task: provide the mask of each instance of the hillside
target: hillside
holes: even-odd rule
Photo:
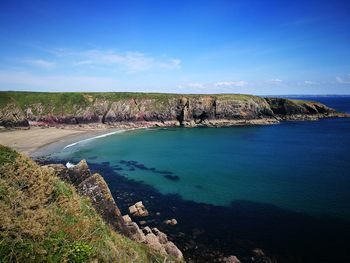
[[[264,98],[252,95],[234,94],[192,95],[149,93],[129,93],[117,92],[95,93],[53,93],[31,92],[0,92],[0,126],[9,127],[26,127],[30,125],[47,125],[70,124],[76,125],[91,124],[104,124],[113,126],[132,125],[144,126],[146,122],[151,126],[224,126],[248,124],[262,124],[275,123],[280,120],[291,119],[314,119],[326,117],[339,117],[346,116],[318,102],[292,100],[277,98]]]
[[[89,198],[81,196],[74,187],[58,178],[51,168],[40,166],[27,157],[8,148],[0,145],[0,262],[166,262],[169,257],[161,255],[144,245],[131,240],[114,231],[109,224],[105,222],[94,208]]]

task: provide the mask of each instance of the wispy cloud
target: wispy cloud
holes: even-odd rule
[[[111,78],[104,77],[84,76],[71,76],[59,75],[43,76],[27,72],[13,71],[0,71],[0,90],[6,90],[9,86],[43,88],[46,90],[98,90],[102,87],[109,90],[113,89],[117,89],[119,82],[118,80]]]
[[[308,80],[306,80],[305,79],[304,84],[308,85],[312,85],[316,84],[316,82]]]
[[[213,83],[213,86],[218,87],[241,87],[247,85],[247,82],[245,81],[220,81],[222,82],[217,82]]]
[[[101,67],[118,68],[123,70],[128,73],[139,72],[155,69],[180,69],[182,61],[178,58],[156,57],[138,51],[116,52],[115,50],[97,49],[73,51],[61,49],[47,51],[52,55],[58,58],[63,58],[67,61],[71,61],[71,65],[76,67],[97,66]]]
[[[347,74],[347,75],[343,77],[340,76],[336,76],[336,82],[342,84],[350,84],[350,74]]]
[[[217,89],[225,91],[230,91],[232,88],[232,92],[234,92],[233,88],[238,87],[242,87],[247,85],[248,83],[245,81],[217,81],[219,82],[201,83],[191,82],[187,83],[183,83],[179,85],[178,84],[178,88],[183,89],[190,88],[200,90],[206,90]]]
[[[276,78],[275,79],[271,79],[266,81],[268,83],[277,85],[282,83],[283,81],[283,80]]]
[[[30,60],[25,60],[23,61],[24,63],[32,65],[38,67],[48,69],[53,68],[56,64],[55,62],[49,61],[42,59],[28,59]]]

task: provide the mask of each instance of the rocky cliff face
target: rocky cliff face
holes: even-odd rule
[[[315,119],[325,117],[339,117],[346,116],[346,114],[342,114],[331,108],[330,108],[323,104],[317,102],[296,100],[292,100],[280,98],[265,98],[268,103],[275,116],[281,119],[286,120],[311,119]]]
[[[31,125],[85,124],[105,124],[115,126],[132,124],[152,123],[156,125],[201,126],[224,126],[242,124],[259,124],[275,122],[288,119],[312,119],[324,117],[339,117],[346,116],[320,103],[276,98],[264,98],[248,95],[175,95],[163,94],[164,97],[146,94],[143,97],[139,95],[134,97],[132,93],[127,96],[115,98],[111,95],[102,97],[83,94],[78,104],[68,98],[54,103],[50,101],[50,95],[46,93],[47,101],[42,99],[37,101],[32,98],[27,102],[25,98],[19,103],[16,97],[7,100],[0,108],[0,125],[7,127],[23,127]],[[69,110],[65,106],[70,105]]]

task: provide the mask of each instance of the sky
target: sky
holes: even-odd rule
[[[194,93],[245,93],[261,95],[304,94],[350,94],[350,0],[314,1],[276,1],[224,0],[172,1],[133,0],[123,1],[72,1],[0,0],[0,90],[53,91],[112,91]]]

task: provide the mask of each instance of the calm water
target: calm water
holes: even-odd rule
[[[130,131],[80,143],[54,154],[55,157],[66,160],[78,160],[84,158],[89,162],[100,163],[108,162],[120,174],[130,179],[143,182],[154,187],[163,194],[176,193],[186,200],[222,206],[229,206],[237,200],[242,200],[272,205],[293,211],[316,215],[324,214],[350,220],[350,119],[326,119],[313,122],[285,122],[277,125],[250,127],[184,129],[180,128],[157,129]],[[310,99],[322,102],[341,111],[350,112],[350,98],[319,97]]]

